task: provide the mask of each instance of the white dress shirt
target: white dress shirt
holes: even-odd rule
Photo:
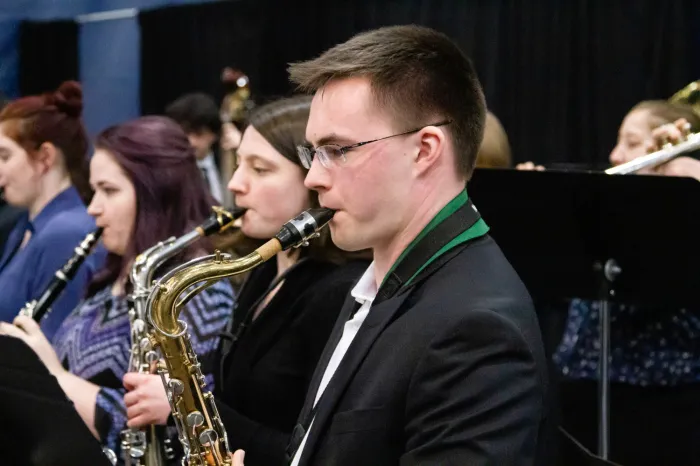
[[[202,172],[206,179],[207,184],[212,195],[217,201],[222,202],[223,198],[223,188],[219,171],[216,165],[213,153],[209,153],[206,157],[200,160],[197,160],[197,165]]]
[[[374,262],[373,261],[350,293],[361,306],[352,318],[346,322],[341,338],[330,359],[320,383],[314,402],[314,407],[320,398],[339,366],[348,349],[368,314],[373,301],[376,297],[378,291],[374,275]],[[301,456],[303,450],[313,425],[313,420],[312,420],[299,447],[294,456],[291,466],[298,466]]]

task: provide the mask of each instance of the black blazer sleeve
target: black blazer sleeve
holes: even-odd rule
[[[354,283],[358,279],[367,264],[363,263],[358,265],[349,264],[327,277],[305,292],[303,312],[288,331],[296,332],[296,339],[303,347],[304,361],[307,387],[311,380],[317,363],[325,346],[348,293]],[[286,450],[292,432],[283,432],[254,421],[217,400],[219,411],[230,438],[235,438],[234,445],[241,445],[246,452],[246,465],[286,465]]]
[[[523,450],[512,445],[535,445],[543,402],[543,388],[531,353],[521,332],[513,322],[487,309],[468,313],[459,323],[434,337],[426,353],[417,365],[409,386],[406,415],[406,449],[400,460],[401,466],[416,465],[468,465],[473,466],[526,464],[515,453],[522,455]]]

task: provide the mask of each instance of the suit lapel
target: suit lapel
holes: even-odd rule
[[[401,294],[370,308],[369,313],[347,351],[334,375],[331,379],[319,403],[308,438],[300,459],[300,466],[308,464],[311,459],[319,439],[325,430],[339,400],[375,341],[390,322],[404,301],[410,293],[401,293]],[[323,364],[319,364],[315,376],[319,379],[314,386],[317,387],[329,360],[339,340],[348,317],[344,320],[339,319],[340,331],[337,324],[333,334],[338,333],[333,345],[327,345],[326,349],[329,353]],[[317,388],[312,393],[311,406],[316,395]]]

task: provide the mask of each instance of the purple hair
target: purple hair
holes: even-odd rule
[[[134,186],[136,201],[136,217],[131,237],[124,256],[109,253],[105,267],[88,287],[88,295],[93,294],[125,274],[125,269],[137,255],[158,242],[173,236],[180,236],[194,228],[211,214],[211,206],[217,204],[208,190],[196,163],[194,152],[186,135],[177,123],[167,117],[147,116],[110,127],[98,135],[95,146],[110,153]],[[192,257],[209,244],[200,241],[183,252],[175,261]]]

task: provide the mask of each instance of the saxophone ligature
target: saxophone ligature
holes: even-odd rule
[[[154,275],[161,266],[200,238],[225,231],[239,218],[245,213],[245,209],[236,208],[229,211],[218,206],[213,208],[212,215],[190,232],[178,238],[172,237],[153,246],[136,257],[130,272],[130,280],[133,290],[130,296],[131,306],[129,313],[131,336],[131,350],[129,360],[129,372],[150,373],[152,364],[157,361],[158,356],[151,348],[149,339],[146,312],[146,305]],[[126,466],[152,466],[168,464],[173,458],[173,451],[169,444],[169,439],[162,439],[158,434],[156,426],[152,425],[145,429],[128,428],[121,431],[121,446]]]
[[[195,259],[172,270],[157,282],[148,299],[149,318],[153,329],[150,335],[152,346],[160,351],[165,363],[159,365],[158,370],[165,386],[179,438],[184,450],[183,466],[211,466],[232,465],[227,436],[211,393],[206,390],[205,381],[188,335],[186,324],[178,318],[184,304],[195,295],[219,279],[246,272],[268,260],[281,251],[308,244],[309,240],[319,235],[319,231],[333,218],[334,210],[321,208],[307,210],[285,224],[274,238],[265,243],[249,255],[236,259],[226,254],[219,253]]]
[[[89,233],[74,250],[74,253],[61,269],[57,270],[48,286],[39,298],[26,303],[24,307],[19,311],[19,315],[27,316],[38,322],[50,311],[52,305],[61,294],[67,285],[74,277],[80,267],[95,247],[102,233],[102,228],[99,228]]]

